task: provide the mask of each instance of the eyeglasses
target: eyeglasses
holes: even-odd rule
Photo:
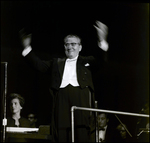
[[[78,44],[80,45],[80,43],[65,43],[64,45],[67,47],[69,47],[71,45],[73,47],[77,45]]]

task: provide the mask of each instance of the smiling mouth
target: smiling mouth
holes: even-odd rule
[[[68,53],[72,53],[75,52],[71,50],[71,52],[69,49]]]

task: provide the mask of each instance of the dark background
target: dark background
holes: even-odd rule
[[[107,25],[109,29],[108,39],[109,47],[107,62],[103,69],[95,72],[93,77],[96,93],[96,99],[98,102],[98,108],[119,111],[135,113],[139,113],[143,107],[149,100],[149,79],[148,81],[149,74],[149,15],[148,4],[146,3],[102,2],[98,1],[1,1],[1,62],[8,62],[7,73],[7,94],[14,92],[18,93],[25,97],[26,102],[22,112],[23,116],[27,116],[27,114],[33,111],[37,113],[39,122],[42,125],[50,123],[51,105],[51,98],[49,95],[47,82],[48,82],[47,76],[34,70],[33,68],[29,66],[21,55],[22,49],[19,39],[18,32],[24,27],[28,33],[32,33],[32,46],[36,54],[42,59],[47,60],[58,55],[62,57],[64,52],[63,45],[63,38],[66,34],[74,32],[78,34],[82,39],[83,49],[80,55],[88,55],[97,54],[98,49],[96,45],[96,32],[93,25],[97,19]],[[118,115],[118,116],[129,128],[133,134],[136,127],[136,123],[137,117]],[[4,64],[1,64],[1,100],[2,102],[4,87]]]

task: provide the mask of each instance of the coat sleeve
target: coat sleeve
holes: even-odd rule
[[[28,62],[30,66],[31,66],[37,70],[43,73],[44,73],[48,72],[52,64],[52,60],[48,61],[44,61],[39,58],[32,50],[27,56],[25,56],[26,61]]]

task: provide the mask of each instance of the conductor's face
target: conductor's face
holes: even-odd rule
[[[65,53],[67,57],[71,59],[76,57],[78,55],[82,48],[82,45],[80,43],[80,39],[79,39],[76,37],[70,37],[66,39],[65,42],[64,46],[65,48]]]

